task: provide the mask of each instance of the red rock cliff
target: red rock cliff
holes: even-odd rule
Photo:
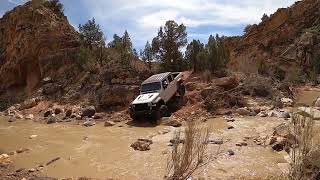
[[[0,89],[4,90],[13,87],[24,87],[29,91],[38,85],[41,79],[54,73],[61,69],[61,68],[73,63],[73,59],[72,58],[77,47],[79,47],[78,34],[68,22],[67,17],[60,17],[47,8],[40,4],[36,6],[33,2],[29,2],[24,5],[16,7],[11,11],[5,14],[0,20]]]

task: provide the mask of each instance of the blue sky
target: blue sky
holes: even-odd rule
[[[233,35],[242,35],[243,29],[247,24],[259,23],[261,18],[264,13],[271,14],[281,7],[287,7],[293,4],[296,0],[59,0],[65,5],[65,12],[71,24],[76,27],[81,23],[82,24],[93,17],[95,17],[96,21],[102,28],[108,41],[112,40],[113,34],[122,35],[125,30],[128,30],[135,47],[139,49],[143,47],[147,40],[151,41],[154,36],[156,36],[158,28],[168,20],[174,20],[180,23],[184,23],[187,27],[189,41],[193,39],[199,39],[203,42],[206,42],[209,35],[218,33],[218,34],[230,36]],[[28,0],[0,0],[0,18],[6,12],[18,5],[26,2]]]

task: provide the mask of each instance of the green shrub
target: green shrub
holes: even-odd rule
[[[50,9],[56,14],[60,17],[64,16],[64,7],[62,3],[61,4],[59,0],[47,0],[44,2],[44,6]]]
[[[80,69],[85,70],[89,70],[94,66],[95,58],[95,57],[88,48],[81,47],[78,54],[77,55],[76,59],[76,63]]]

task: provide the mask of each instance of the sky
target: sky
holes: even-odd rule
[[[227,36],[242,35],[244,27],[249,24],[259,23],[262,16],[265,13],[269,15],[275,12],[278,8],[287,7],[293,4],[297,0],[59,0],[64,4],[65,14],[68,17],[70,24],[77,28],[79,24],[83,24],[89,19],[94,17],[96,21],[101,27],[105,35],[108,42],[112,40],[113,34],[123,35],[125,29],[129,32],[135,48],[139,50],[144,47],[146,41],[151,41],[157,34],[159,27],[164,25],[167,20],[174,20],[187,26],[188,38],[189,43],[193,39],[198,39],[205,43],[210,34],[218,34]],[[0,0],[0,18],[7,11],[11,10],[17,5],[25,3],[28,0]]]

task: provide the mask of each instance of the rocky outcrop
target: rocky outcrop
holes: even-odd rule
[[[260,62],[278,68],[272,68],[272,70],[279,72],[288,72],[292,66],[296,66],[303,67],[303,69],[309,68],[313,57],[320,49],[320,26],[319,28],[320,20],[320,1],[311,0],[297,1],[295,4],[288,8],[282,8],[273,14],[268,18],[264,18],[260,24],[250,26],[242,37],[238,37],[228,38],[227,43],[231,50],[231,58],[230,67],[238,69],[245,68],[247,69],[258,68]],[[243,67],[240,67],[243,63],[247,64]],[[252,66],[257,65],[257,67]]]
[[[73,55],[79,45],[78,34],[68,22],[66,17],[57,15],[51,10],[40,4],[36,6],[31,2],[27,2],[25,5],[19,6],[4,15],[0,20],[0,90],[4,90],[11,87],[25,87],[30,91],[38,85],[43,78],[57,73],[64,70],[73,63]]]

